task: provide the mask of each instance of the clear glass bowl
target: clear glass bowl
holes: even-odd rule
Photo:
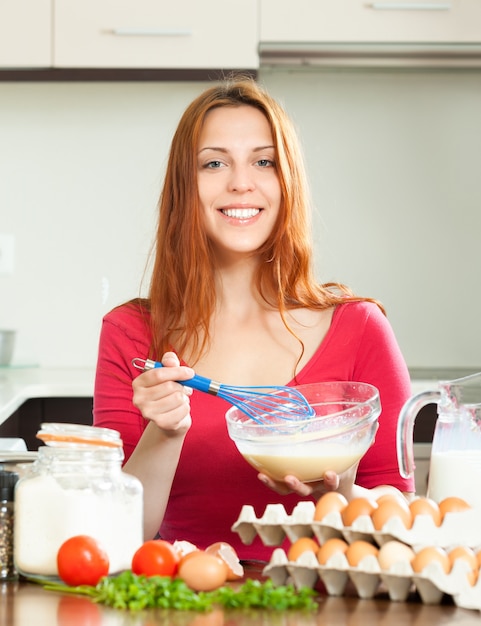
[[[229,435],[246,461],[259,471],[267,474],[274,479],[281,480],[287,475],[293,475],[305,483],[322,479],[325,471],[331,470],[342,473],[359,461],[373,443],[377,427],[377,422],[381,409],[379,393],[375,387],[366,383],[347,381],[336,381],[309,384],[296,387],[306,398],[315,411],[316,416],[308,419],[283,419],[277,415],[263,416],[264,424],[260,424],[235,407],[230,408],[225,415]]]

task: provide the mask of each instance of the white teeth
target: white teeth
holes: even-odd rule
[[[261,210],[255,208],[251,208],[245,209],[238,208],[234,209],[222,209],[223,214],[229,217],[237,219],[246,219],[251,218],[257,215]]]

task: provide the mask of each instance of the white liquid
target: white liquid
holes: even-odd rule
[[[303,482],[307,482],[321,479],[327,470],[332,470],[337,473],[341,473],[345,471],[359,460],[363,453],[360,452],[355,454],[329,454],[321,456],[295,456],[291,454],[280,455],[258,454],[243,454],[244,458],[257,469],[275,479],[281,480],[287,475],[293,475]]]
[[[70,537],[80,534],[90,535],[99,541],[106,551],[110,560],[110,573],[130,568],[133,554],[140,546],[143,540],[142,517],[143,501],[141,492],[135,494],[118,491],[109,491],[95,492],[91,489],[65,489],[51,476],[38,476],[18,484],[15,497],[14,554],[17,569],[23,573],[44,576],[57,576],[56,555],[61,544]]]
[[[447,497],[454,496],[462,498],[472,506],[481,509],[481,450],[459,450],[432,454],[430,462],[428,489],[428,496],[438,502]]]

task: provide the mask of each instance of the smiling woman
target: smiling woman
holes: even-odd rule
[[[343,284],[320,285],[314,277],[310,225],[310,203],[301,149],[291,121],[280,105],[253,79],[239,76],[221,82],[204,91],[187,107],[174,134],[160,199],[154,263],[148,299],[130,301],[105,315],[101,332],[94,400],[94,424],[120,430],[126,455],[125,470],[140,478],[144,487],[145,537],[159,536],[170,541],[186,540],[202,548],[220,540],[231,544],[241,558],[267,559],[271,549],[258,545],[244,546],[230,529],[246,501],[260,511],[281,497],[287,510],[304,498],[317,498],[326,491],[337,490],[348,499],[389,490],[413,491],[413,480],[400,477],[396,453],[397,416],[410,392],[409,374],[391,327],[377,301],[355,295]],[[230,405],[223,399],[194,391],[185,384],[195,373],[234,386],[296,385],[336,380],[368,382],[379,390],[382,408],[375,442],[358,464],[339,476],[331,467],[320,480],[307,484],[292,475],[275,479],[248,466],[227,434],[225,415]],[[159,360],[164,366],[140,373],[131,362],[135,358]]]

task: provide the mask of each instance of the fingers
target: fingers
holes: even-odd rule
[[[271,489],[281,495],[286,495],[290,493],[296,493],[297,495],[305,497],[313,494],[317,497],[328,491],[333,491],[338,489],[340,484],[340,478],[334,471],[327,471],[324,475],[323,480],[319,481],[315,481],[307,484],[302,482],[293,475],[287,475],[282,482],[274,480],[267,475],[262,473],[258,474],[258,479]]]
[[[177,381],[186,381],[194,376],[194,371],[189,367],[181,366],[177,355],[171,351],[163,355],[162,362],[163,367],[155,368],[144,372],[134,379],[132,383],[133,393],[133,403],[140,411],[144,417],[156,423],[158,427],[167,432],[184,433],[191,425],[190,410],[190,397],[193,389],[182,385]]]

